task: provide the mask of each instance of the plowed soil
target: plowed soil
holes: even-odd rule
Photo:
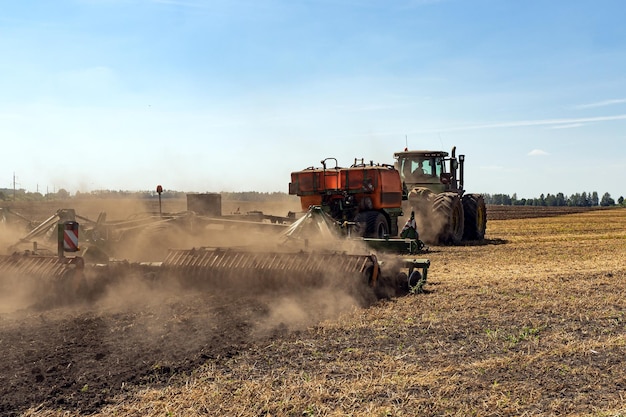
[[[505,221],[489,216],[486,242],[459,247],[433,247],[427,256],[432,261],[426,293],[382,302],[365,309],[346,294],[333,294],[321,290],[275,294],[248,294],[244,288],[229,293],[185,292],[128,282],[93,301],[42,310],[28,306],[0,313],[0,415],[187,415],[620,415],[625,412],[626,379],[624,312],[626,308],[626,211],[604,210],[551,217],[522,216],[523,221],[508,213]]]
[[[0,346],[3,352],[2,367],[0,371],[0,415],[15,415],[28,408],[60,408],[88,413],[97,411],[128,386],[164,384],[176,373],[189,372],[208,360],[219,361],[237,354],[249,346],[252,321],[267,314],[267,308],[259,300],[249,299],[217,300],[209,295],[188,295],[177,300],[153,300],[163,302],[159,305],[141,304],[118,311],[94,311],[90,308],[62,309],[40,312],[27,311],[3,316],[0,322]]]
[[[174,377],[190,373],[208,361],[219,364],[262,342],[284,335],[287,331],[305,327],[363,303],[352,294],[327,293],[324,288],[308,289],[305,295],[301,288],[283,289],[269,293],[249,293],[246,288],[222,288],[219,292],[186,290],[146,282],[133,277],[123,277],[110,287],[89,296],[89,300],[74,300],[63,306],[51,306],[47,303],[28,302],[23,304],[10,298],[0,297],[0,349],[3,353],[0,371],[0,415],[18,415],[26,410],[59,409],[85,414],[96,412],[118,395],[136,387],[165,385]],[[12,211],[38,223],[62,208],[75,208],[78,215],[95,219],[100,211],[105,210],[121,219],[147,211],[158,212],[158,206],[153,202],[118,200],[31,204],[25,203],[9,204]],[[289,210],[300,209],[297,199],[290,205],[283,202],[225,202],[222,214],[241,213],[262,208],[266,214],[285,216]],[[251,237],[241,235],[239,230],[230,238],[218,237],[220,244],[240,245]],[[173,213],[185,210],[185,201],[164,201],[163,213]],[[140,252],[129,247],[128,254]]]
[[[488,218],[493,220],[521,219],[526,218],[549,217],[570,214],[582,213],[599,209],[598,207],[574,207],[562,206],[558,207],[540,206],[516,206],[494,205],[488,205]]]

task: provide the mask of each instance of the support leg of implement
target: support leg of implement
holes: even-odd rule
[[[419,293],[423,292],[423,287],[427,281],[428,269],[430,265],[430,260],[426,259],[404,259],[404,265],[408,270],[408,288],[411,293]]]

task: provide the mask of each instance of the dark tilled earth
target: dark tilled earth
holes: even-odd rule
[[[487,210],[489,220],[499,220],[520,219],[529,218],[548,217],[587,212],[588,211],[601,209],[597,207],[592,207],[542,206],[518,206],[496,205],[488,205]]]
[[[27,310],[0,315],[0,349],[3,354],[0,371],[0,415],[7,416],[17,415],[27,409],[36,407],[59,408],[87,414],[97,411],[109,402],[112,397],[133,386],[149,384],[157,386],[168,381],[173,375],[191,371],[208,360],[217,361],[228,358],[247,348],[254,338],[273,337],[270,333],[251,338],[256,323],[269,313],[267,306],[258,299],[202,294],[188,294],[168,300],[157,300],[123,310],[116,308],[100,311],[85,307],[59,308],[45,311]]]
[[[352,300],[329,304],[327,313],[320,306],[326,301],[310,300],[311,289],[307,290],[307,299],[302,299],[302,289],[289,289],[290,294],[262,293],[244,285],[233,290],[195,292],[178,288],[155,288],[144,283],[130,282],[118,288],[97,288],[97,296],[82,302],[53,307],[39,301],[22,303],[12,296],[14,281],[0,275],[0,350],[2,354],[0,365],[0,416],[16,416],[30,409],[60,409],[81,414],[96,413],[116,396],[138,387],[166,384],[178,375],[188,374],[209,360],[217,365],[265,340],[282,337],[294,328],[309,325],[334,314],[334,305],[349,305]],[[57,209],[57,205],[28,205],[13,208],[26,217],[45,219]],[[305,314],[301,308],[278,310],[285,298],[300,306],[312,301],[313,305]],[[118,204],[126,211],[133,211],[125,206],[132,205],[134,209],[137,202],[113,202],[106,207],[113,210]],[[174,211],[179,206],[167,206],[167,210]],[[79,213],[93,213],[81,207]],[[15,241],[17,236],[12,240],[3,235],[1,240]],[[323,294],[322,299],[336,300]]]
[[[0,314],[0,351],[4,352],[0,370],[0,416],[14,416],[30,409],[61,409],[80,414],[92,414],[113,401],[113,397],[143,386],[159,387],[177,377],[188,375],[208,361],[218,366],[243,351],[285,336],[295,330],[311,325],[355,306],[364,306],[373,301],[369,292],[349,294],[337,287],[302,287],[295,284],[287,288],[268,290],[253,286],[202,291],[140,281],[128,276],[89,297],[73,304],[54,307],[39,303],[26,308]]]

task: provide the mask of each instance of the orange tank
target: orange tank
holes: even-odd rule
[[[301,206],[303,210],[307,210],[311,205],[321,205],[323,195],[336,192],[340,189],[339,179],[340,169],[338,168],[325,169],[319,168],[310,168],[300,171],[291,173],[291,181],[289,191],[290,194],[294,194],[300,196],[301,200]]]
[[[319,206],[333,218],[338,221],[359,224],[364,236],[371,237],[396,236],[398,232],[398,217],[402,215],[402,195],[403,187],[399,172],[392,165],[355,164],[348,168],[340,168],[336,164],[334,168],[328,169],[326,163],[335,158],[328,158],[322,161],[323,168],[308,168],[304,170],[291,173],[291,181],[289,185],[289,195],[299,195],[303,212],[309,210],[311,206]]]
[[[377,210],[391,208],[397,208],[401,206],[402,198],[402,184],[398,170],[385,166],[365,166],[367,165],[341,169],[340,172],[340,181],[341,189],[356,196],[358,200],[367,195],[371,200],[373,205],[372,209]]]

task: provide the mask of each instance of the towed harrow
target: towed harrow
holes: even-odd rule
[[[33,254],[16,254],[0,257],[0,274],[4,296],[17,288],[29,289],[31,305],[48,306],[63,304],[75,301],[96,299],[111,284],[123,281],[130,276],[138,277],[148,283],[174,283],[183,288],[217,292],[230,290],[249,293],[298,291],[307,288],[326,287],[340,289],[360,297],[363,303],[367,304],[378,298],[399,296],[411,292],[420,292],[425,283],[430,262],[425,259],[404,259],[392,261],[381,261],[374,254],[361,255],[332,252],[257,252],[244,249],[196,248],[171,250],[163,262],[140,262],[115,261],[99,264],[84,264],[82,257],[62,258]]]
[[[161,267],[164,273],[179,277],[184,283],[196,287],[208,285],[212,288],[229,287],[243,283],[247,289],[289,289],[295,286],[322,286],[327,285],[345,287],[368,286],[379,297],[400,295],[409,291],[420,292],[426,281],[430,261],[426,259],[404,259],[386,264],[383,269],[382,264],[374,254],[363,255],[338,252],[303,251],[288,253],[265,252],[261,253],[230,249],[212,248],[202,248],[187,250],[171,250]]]
[[[45,306],[69,303],[82,293],[85,287],[84,263],[82,257],[60,258],[53,256],[27,252],[25,253],[16,253],[6,256],[0,256],[0,289],[2,297],[9,297],[17,295],[24,297],[23,301],[29,305]]]
[[[129,276],[138,277],[149,283],[176,283],[179,287],[216,291],[230,290],[257,293],[265,291],[282,292],[296,289],[326,286],[343,290],[356,295],[366,304],[377,298],[398,296],[410,292],[420,292],[425,283],[430,262],[426,259],[401,258],[382,253],[383,259],[363,249],[354,253],[330,248],[311,248],[304,237],[313,237],[311,227],[320,231],[319,218],[313,217],[294,228],[282,227],[284,241],[273,248],[233,247],[200,247],[188,249],[169,249],[162,261],[136,262],[107,258],[84,258],[80,256],[66,256],[66,252],[79,252],[84,249],[78,246],[78,226],[72,210],[57,211],[57,253],[38,249],[35,241],[31,250],[16,251],[9,255],[0,256],[0,285],[5,295],[18,288],[29,289],[33,304],[46,306],[61,304],[75,300],[93,300],[113,283],[122,281]],[[40,227],[28,235],[28,239],[50,228],[51,218],[46,221],[45,227]],[[334,239],[330,228],[323,235],[323,240],[329,243]]]

